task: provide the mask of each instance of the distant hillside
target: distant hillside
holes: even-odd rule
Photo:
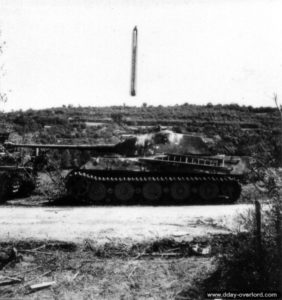
[[[215,105],[209,104],[205,106],[192,105],[188,104],[164,107],[165,106],[148,106],[144,103],[142,107],[115,106],[111,107],[78,107],[66,106],[41,110],[16,111],[3,114],[3,122],[10,124],[12,130],[22,136],[32,133],[32,140],[36,142],[61,142],[78,143],[117,142],[122,134],[144,132],[151,130],[158,126],[168,126],[178,132],[187,132],[200,133],[210,137],[217,135],[221,137],[222,141],[219,145],[219,151],[242,155],[251,155],[255,152],[266,151],[280,166],[282,162],[282,147],[281,143],[282,126],[280,117],[277,109],[268,107],[254,108],[250,106],[240,106],[236,104],[226,105]]]

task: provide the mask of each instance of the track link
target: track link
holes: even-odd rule
[[[122,204],[126,205],[133,204],[151,204],[155,205],[170,204],[178,204],[207,203],[212,203],[218,201],[232,203],[238,199],[241,191],[241,187],[237,179],[232,176],[207,174],[188,174],[167,174],[144,172],[117,172],[109,171],[77,170],[71,172],[67,177],[66,185],[69,195],[82,203],[100,204],[102,205],[111,204],[109,205]]]

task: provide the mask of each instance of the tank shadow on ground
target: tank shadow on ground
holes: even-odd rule
[[[183,201],[179,202],[168,201],[170,202],[164,201],[155,202],[143,201],[134,201],[126,203],[115,201],[106,201],[102,203],[91,203],[78,200],[74,199],[69,196],[64,196],[59,198],[51,200],[43,204],[42,206],[137,206],[135,205],[144,206],[182,206],[205,205],[219,205],[234,204],[236,203],[231,203],[227,201],[223,198],[214,199],[213,201],[205,201],[197,199],[192,199],[188,202]]]

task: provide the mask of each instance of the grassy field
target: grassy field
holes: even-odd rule
[[[125,244],[114,245],[110,243],[98,248],[93,241],[86,241],[84,245],[78,245],[54,242],[19,242],[13,245],[19,250],[19,258],[5,266],[0,272],[1,277],[19,278],[22,282],[12,285],[0,286],[0,299],[125,299],[197,299],[200,294],[196,287],[195,282],[205,279],[214,267],[212,256],[198,255],[192,251],[191,245],[185,244],[178,244],[172,241],[163,240],[152,243],[135,245],[128,248]],[[35,291],[30,291],[30,285],[55,280],[55,284],[48,288]],[[1,244],[2,251],[9,248],[12,244]],[[182,291],[186,291],[185,297],[181,297]],[[187,297],[187,288],[192,297]]]

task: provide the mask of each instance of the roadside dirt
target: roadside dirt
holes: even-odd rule
[[[241,218],[248,215],[253,205],[242,204],[238,205],[188,206],[167,206],[155,207],[149,206],[113,207],[68,207],[64,206],[58,207],[44,206],[47,202],[42,198],[33,198],[11,201],[5,206],[0,206],[0,264],[1,254],[15,247],[18,253],[18,257],[0,268],[0,299],[107,299],[133,300],[146,299],[183,300],[183,291],[187,294],[187,289],[192,296],[184,299],[202,299],[197,283],[205,279],[216,268],[214,260],[217,246],[209,242],[219,234],[227,237],[242,227]],[[54,285],[41,290],[31,291],[30,285],[53,281]],[[15,277],[21,281],[14,284],[1,286],[1,282]],[[220,239],[216,244],[222,244]]]

